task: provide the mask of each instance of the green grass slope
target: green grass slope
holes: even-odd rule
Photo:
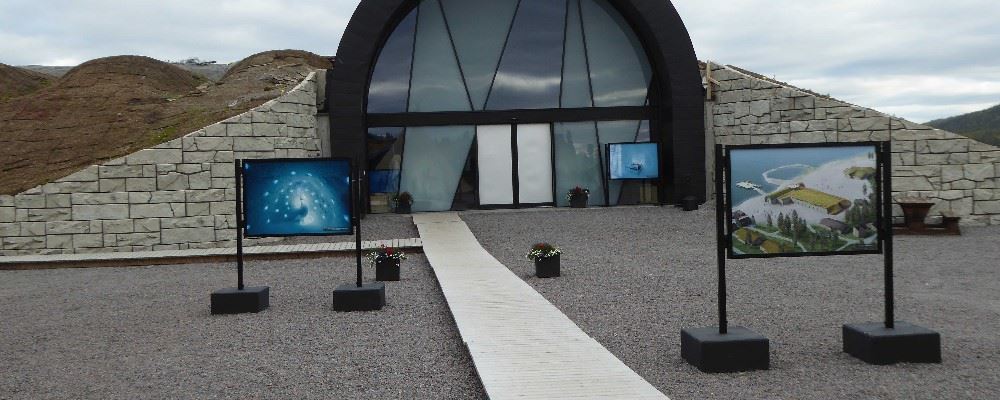
[[[926,125],[967,136],[978,141],[997,146],[1000,146],[1000,105],[998,105],[987,109],[957,116],[930,121]]]

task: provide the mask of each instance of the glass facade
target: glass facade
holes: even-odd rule
[[[511,184],[512,198],[531,192],[529,203],[567,205],[566,192],[577,185],[590,189],[590,205],[611,205],[656,202],[654,183],[607,181],[605,144],[628,142],[648,142],[655,137],[641,114],[624,117],[616,113],[627,107],[646,109],[653,70],[638,39],[623,17],[605,0],[421,0],[393,31],[377,57],[368,94],[368,115],[391,114],[406,127],[368,129],[371,212],[387,211],[386,200],[394,192],[409,191],[414,197],[413,211],[439,211],[485,205],[482,188]],[[406,116],[445,112],[468,113],[477,119],[490,113],[513,110],[582,112],[578,110],[611,109],[596,120],[580,122],[531,121],[532,128],[485,143],[483,126],[496,126],[496,119],[471,126],[467,115],[462,126],[439,120],[430,124],[406,123]],[[496,164],[518,169],[517,156],[521,151],[537,166],[550,159],[551,185],[532,181],[530,187],[508,182],[504,168],[495,169]],[[511,176],[537,174],[537,167],[529,170],[511,171]],[[542,151],[537,143],[550,143],[548,150]],[[484,176],[484,162],[492,166]],[[552,197],[544,193],[550,185]],[[562,120],[579,121],[579,116]]]

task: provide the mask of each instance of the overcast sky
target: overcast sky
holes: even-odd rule
[[[691,34],[699,59],[739,66],[811,90],[919,122],[978,110],[1000,103],[1000,2],[993,0],[851,0],[822,1],[789,0],[673,0]],[[259,51],[288,48],[301,49],[324,55],[334,55],[344,29],[358,1],[348,0],[0,0],[0,62],[8,64],[75,65],[93,58],[125,54],[140,54],[163,60],[177,60],[192,57],[223,62],[237,61]]]

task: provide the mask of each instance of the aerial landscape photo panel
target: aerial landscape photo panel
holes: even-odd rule
[[[729,148],[728,202],[730,209],[730,255],[740,257],[879,252],[879,220],[878,147],[873,144],[834,146],[792,146]]]
[[[243,165],[245,230],[248,237],[330,235],[345,235],[353,233],[351,194],[351,165],[348,159],[287,159],[283,160],[246,160]]]

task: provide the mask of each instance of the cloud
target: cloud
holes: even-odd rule
[[[945,2],[926,0],[893,1],[887,0],[839,0],[835,2],[732,0],[720,3],[691,0],[674,0],[691,34],[699,58],[742,67],[808,89],[920,122],[975,110],[970,107],[1000,103],[1000,26],[994,22],[1000,17],[1000,5],[976,0],[952,0]]]
[[[738,66],[818,92],[919,121],[967,112],[973,106],[1000,103],[1000,52],[997,45],[1000,41],[1000,7],[994,2],[978,0],[839,0],[832,2],[789,0],[728,0],[720,2],[697,0],[673,0],[692,36],[699,58]],[[323,55],[334,55],[342,34],[359,0],[50,0],[4,0],[0,2],[0,62],[16,65],[33,64],[64,65],[112,55],[137,54],[164,60],[177,60],[192,57],[232,63],[259,51],[290,48],[307,50]]]

